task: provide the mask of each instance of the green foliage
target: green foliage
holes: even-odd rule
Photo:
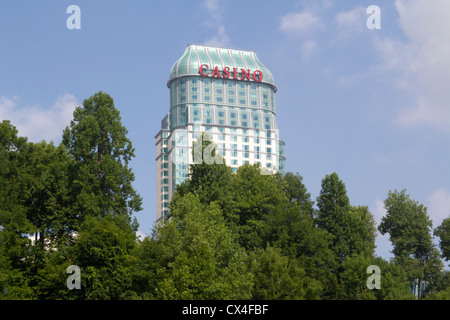
[[[152,236],[140,240],[136,238],[137,224],[133,214],[141,210],[142,200],[133,187],[134,176],[129,166],[134,150],[111,97],[99,91],[76,108],[73,120],[63,133],[63,142],[58,146],[46,142],[32,143],[19,136],[16,128],[7,121],[0,122],[0,299],[104,300],[131,299],[374,299],[382,300],[415,299],[409,290],[414,283],[425,281],[427,286],[419,298],[434,299],[449,299],[450,275],[442,270],[441,256],[431,241],[431,222],[424,206],[410,199],[406,192],[390,192],[385,202],[387,213],[377,229],[383,234],[388,233],[394,246],[395,258],[389,262],[374,256],[376,232],[375,222],[367,206],[352,205],[343,182],[335,172],[325,176],[315,206],[300,174],[264,175],[258,165],[244,165],[234,174],[224,161],[210,163],[204,159],[190,168],[190,178],[178,186],[170,204],[170,218],[155,226]],[[449,259],[449,217],[436,230],[443,258]],[[367,267],[377,265],[381,271],[381,289],[369,289]],[[81,289],[69,289],[67,268],[74,265],[81,270]],[[215,157],[215,144],[202,134],[201,151]]]
[[[128,165],[131,159],[135,156],[131,141],[125,136],[128,132],[122,124],[119,111],[115,108],[113,99],[107,93],[99,92],[88,99],[84,100],[83,107],[77,107],[74,112],[74,118],[63,134],[63,143],[69,154],[74,160],[74,165],[70,168],[71,174],[72,195],[74,209],[78,212],[82,212],[86,215],[100,216],[110,214],[130,214],[141,210],[141,198],[132,186],[134,175]]]
[[[159,274],[164,280],[158,284],[155,297],[165,299],[243,299],[250,298],[251,276],[247,269],[246,264],[247,257],[244,250],[239,245],[226,225],[220,208],[215,204],[203,205],[197,196],[188,193],[182,200],[178,201],[172,209],[172,219],[158,228],[158,244],[163,259],[158,267]]]
[[[408,280],[413,284],[418,284],[425,280],[427,282],[425,292],[419,292],[419,297],[423,297],[429,292],[436,288],[436,283],[440,277],[441,270],[443,266],[439,253],[432,241],[431,231],[432,223],[428,216],[426,207],[411,199],[405,190],[400,191],[388,192],[388,196],[385,201],[385,206],[387,213],[378,228],[382,234],[389,233],[391,241],[394,247],[393,252],[397,261],[403,267],[406,272]]]
[[[441,225],[436,228],[434,234],[439,237],[440,240],[439,245],[442,253],[442,257],[447,261],[449,261],[450,259],[450,217],[445,219],[444,219],[441,224]]]

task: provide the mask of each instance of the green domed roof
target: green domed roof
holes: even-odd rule
[[[256,52],[205,46],[201,45],[188,45],[184,53],[173,66],[170,73],[170,78],[168,82],[168,87],[175,78],[186,76],[199,76],[199,69],[201,65],[206,64],[211,68],[218,66],[221,71],[225,67],[229,67],[231,71],[234,68],[243,69],[260,70],[263,74],[263,80],[260,82],[270,84],[275,87],[273,75],[258,59],[255,53]]]

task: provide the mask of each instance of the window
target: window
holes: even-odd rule
[[[272,153],[271,148],[266,148],[266,152],[269,153],[271,153],[271,151]]]

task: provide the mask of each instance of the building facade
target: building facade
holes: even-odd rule
[[[176,186],[188,178],[190,165],[198,161],[192,152],[194,144],[205,131],[216,146],[216,152],[224,157],[227,165],[236,173],[238,167],[247,163],[252,164],[259,163],[263,173],[284,172],[285,157],[284,152],[284,142],[280,140],[275,114],[275,94],[277,90],[272,74],[258,59],[254,52],[197,45],[188,45],[184,53],[172,67],[167,85],[170,90],[170,112],[161,120],[161,129],[156,136],[156,170],[157,222],[169,214],[168,205]]]

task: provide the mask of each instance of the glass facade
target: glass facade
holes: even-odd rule
[[[254,52],[194,45],[189,45],[180,59],[173,65],[167,85],[170,90],[170,103],[169,114],[161,121],[161,131],[156,135],[157,165],[157,221],[168,215],[168,204],[176,185],[188,178],[189,165],[193,163],[192,149],[195,139],[203,132],[207,132],[217,147],[217,152],[225,158],[227,164],[236,172],[238,166],[248,163],[258,163],[263,167],[284,173],[285,160],[284,149],[284,142],[280,141],[275,116],[275,94],[277,89],[270,71],[259,61]],[[262,75],[258,77],[251,73],[258,69]],[[202,65],[204,69],[205,77],[199,70]]]

